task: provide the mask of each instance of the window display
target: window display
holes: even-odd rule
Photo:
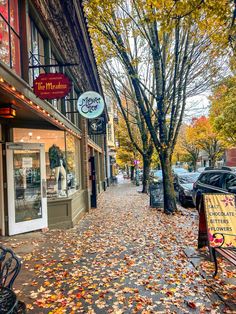
[[[65,159],[62,152],[59,147],[54,144],[49,148],[49,149],[48,153],[50,165],[50,169],[54,170],[55,172],[55,180],[54,191],[58,194],[62,196],[66,196],[66,172],[65,168],[66,166]],[[60,188],[59,185],[59,177],[60,179]]]
[[[44,40],[37,27],[33,20],[29,17],[28,19],[28,23],[30,30],[28,41],[29,49],[29,65],[31,66],[35,66],[45,64],[44,55]],[[31,69],[29,70],[29,74],[30,84],[34,85],[33,84],[33,81],[38,77],[40,73],[45,73],[44,69],[40,68],[42,69],[35,67],[37,68]]]
[[[66,197],[72,194],[79,189],[81,180],[80,175],[81,174],[80,167],[81,167],[79,155],[79,149],[80,141],[70,134],[63,131],[49,130],[25,129],[19,129],[15,128],[13,132],[14,136],[14,142],[31,143],[42,143],[45,145],[46,163],[47,189],[47,197],[55,199],[56,198]]]
[[[10,0],[12,1],[4,0],[0,0],[0,59],[6,64],[12,68],[16,73],[20,75],[20,42],[19,30],[18,7],[18,0]]]
[[[75,191],[79,189],[79,186],[80,178],[79,178],[81,171],[79,171],[80,163],[78,162],[79,150],[79,140],[69,133],[66,133],[66,150],[67,170],[67,181],[68,193],[71,194]]]

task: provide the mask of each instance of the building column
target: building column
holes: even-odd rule
[[[81,139],[81,158],[82,178],[82,188],[85,190],[86,196],[87,211],[89,211],[91,207],[90,199],[89,182],[89,167],[88,162],[89,164],[89,158],[88,149],[89,149],[88,145],[87,126],[87,120],[84,118],[82,118],[81,121],[82,138]]]
[[[27,41],[28,37],[28,32],[30,32],[30,29],[27,29],[27,9],[28,11],[26,0],[22,0],[20,1],[19,12],[19,18],[21,22],[20,25],[20,37],[21,47],[21,65],[22,77],[28,84],[29,82],[29,64],[28,55],[29,57],[28,50],[28,45]]]

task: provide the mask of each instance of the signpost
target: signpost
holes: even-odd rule
[[[84,117],[88,119],[94,119],[100,116],[102,113],[104,109],[104,101],[101,95],[96,92],[92,91],[88,91],[80,95],[80,96],[77,103],[77,107],[80,114]]]
[[[103,117],[97,117],[99,118],[91,119],[89,120],[88,129],[88,133],[89,135],[93,135],[106,134],[106,127],[105,118]]]
[[[163,186],[162,182],[156,182],[158,183],[154,183],[150,184],[149,190],[150,192],[150,207],[155,208],[163,208],[164,206],[164,199]]]
[[[71,88],[71,82],[67,76],[62,73],[42,73],[35,79],[33,84],[34,92],[40,99],[59,99],[65,97],[70,92]]]
[[[205,212],[207,227],[208,237],[210,247],[236,247],[236,214],[235,199],[235,195],[227,194],[204,194],[204,200]]]

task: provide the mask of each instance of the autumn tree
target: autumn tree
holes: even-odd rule
[[[115,132],[118,143],[118,145],[116,149],[116,159],[117,163],[121,168],[125,168],[126,169],[132,167],[134,164],[134,160],[136,159],[140,159],[141,156],[130,138],[126,125],[126,123],[121,113],[118,113],[118,124],[116,125]],[[134,129],[136,129],[136,131],[133,135],[133,139],[136,143],[140,143],[140,139],[137,127],[134,126]]]
[[[213,90],[213,94],[210,98],[211,104],[210,113],[210,117],[214,128],[226,145],[231,146],[236,146],[236,76],[231,76],[224,80]]]
[[[179,136],[178,142],[180,149],[186,153],[189,157],[190,158],[188,158],[191,163],[193,167],[193,170],[196,171],[197,163],[198,157],[199,159],[200,149],[201,147],[199,141],[199,130],[197,129],[195,124],[196,120],[194,118],[192,122],[190,125],[186,125],[182,126],[182,129]]]
[[[219,136],[214,130],[209,118],[203,116],[199,118],[194,122],[194,126],[197,130],[199,138],[198,141],[200,149],[204,150],[208,154],[210,163],[210,166],[215,167],[216,161],[220,158],[221,158],[225,149],[225,146],[221,140]]]
[[[137,150],[142,159],[143,172],[142,181],[142,193],[147,193],[148,187],[150,168],[154,147],[150,134],[144,120],[144,118],[135,101],[135,96],[131,85],[127,81],[124,85],[122,81],[118,80],[117,74],[112,72],[107,66],[103,66],[103,72],[102,76],[104,80],[105,87],[111,91],[116,100],[119,111],[122,116],[122,123],[124,120],[125,124],[124,126],[127,130],[127,135],[129,138],[133,147]]]
[[[223,57],[229,52],[229,28],[232,18],[232,9],[231,2],[227,0],[215,1],[192,0],[188,1],[181,0],[177,1],[137,0],[128,1],[122,0],[86,0],[86,9],[92,38],[95,45],[95,51],[101,62],[106,62],[108,58],[113,61],[109,63],[109,67],[118,67],[120,74],[120,78],[130,82],[134,91],[135,101],[142,115],[160,159],[163,175],[164,199],[164,209],[167,214],[176,211],[176,202],[172,179],[171,162],[173,151],[175,146],[185,110],[187,98],[199,94],[208,88],[216,77]],[[145,83],[148,76],[148,84]]]

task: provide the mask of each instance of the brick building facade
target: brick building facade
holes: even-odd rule
[[[105,188],[107,179],[107,170],[105,165],[106,135],[97,135],[89,136],[87,120],[81,117],[77,111],[77,99],[83,92],[91,90],[103,95],[102,89],[82,7],[80,1],[10,0],[1,0],[0,5],[0,184],[0,226],[1,234],[16,234],[48,227],[52,228],[57,227],[67,228],[73,226],[90,207],[90,201],[92,192],[94,197]],[[67,75],[71,82],[71,89],[68,95],[62,99],[42,100],[35,95],[32,87],[35,79],[42,73],[59,73]],[[96,190],[92,190],[91,159],[95,160],[95,184]],[[57,153],[60,158],[60,164],[53,168],[51,160]],[[106,122],[108,116],[105,108],[103,115]]]

